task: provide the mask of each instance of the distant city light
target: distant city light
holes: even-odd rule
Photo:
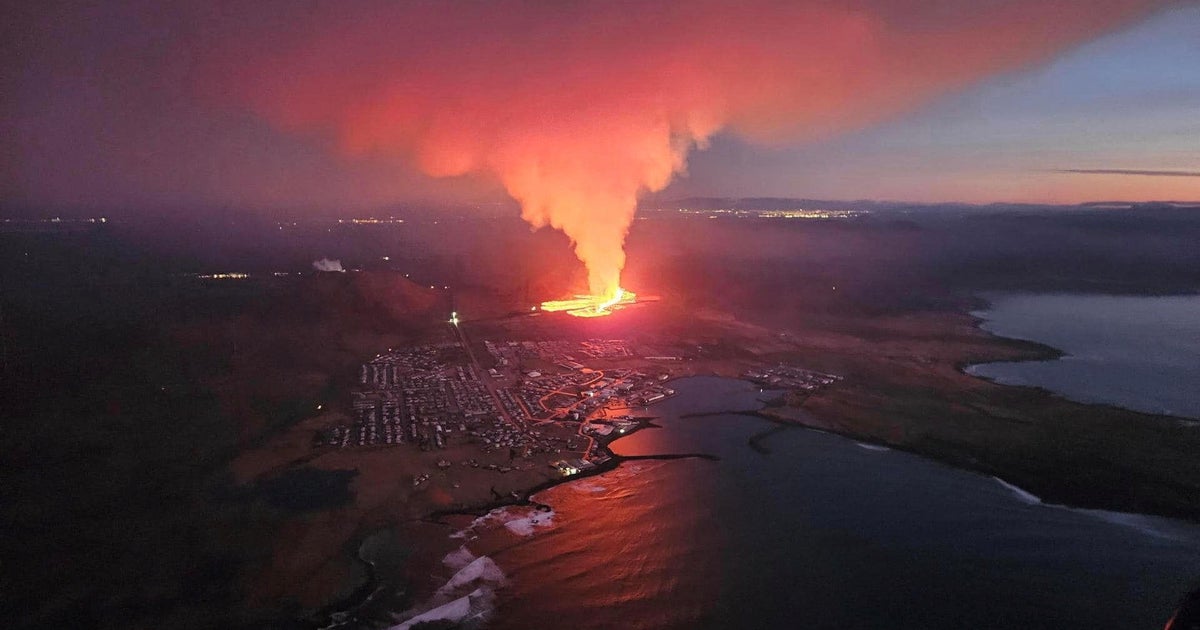
[[[729,218],[752,219],[846,219],[866,215],[866,211],[843,209],[821,209],[817,208],[809,209],[802,208],[771,210],[743,209],[700,209],[678,208],[674,211],[681,214],[696,215],[702,215],[709,219]]]
[[[364,224],[401,224],[406,222],[402,219],[391,217],[379,219],[381,218],[367,217],[369,218],[361,218],[341,219],[337,220],[339,224],[353,224],[357,225]]]

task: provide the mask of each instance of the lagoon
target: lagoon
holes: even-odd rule
[[[966,372],[1004,384],[1041,387],[1075,401],[1116,405],[1136,411],[1200,419],[1200,295],[1170,296],[1123,296],[1068,294],[1004,294],[987,296],[990,308],[972,313],[983,320],[981,327],[995,335],[1038,342],[1059,349],[1064,355],[1057,360],[989,363],[970,366]]]

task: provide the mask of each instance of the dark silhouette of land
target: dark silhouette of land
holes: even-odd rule
[[[351,596],[368,577],[354,551],[362,538],[384,527],[411,525],[412,567],[437,556],[420,518],[476,499],[469,484],[445,496],[380,485],[390,472],[417,464],[394,454],[342,454],[316,466],[309,431],[347,411],[359,364],[379,351],[441,335],[451,307],[473,326],[472,336],[627,337],[689,349],[691,372],[734,374],[749,361],[788,361],[846,377],[804,401],[802,415],[777,407],[778,418],[905,449],[1002,477],[1054,502],[1200,518],[1200,435],[1174,419],[1070,402],[1039,390],[1001,386],[968,376],[961,366],[988,360],[1054,357],[1053,348],[989,336],[969,314],[985,291],[1012,290],[1161,294],[1200,291],[1200,209],[1161,204],[1128,208],[896,207],[846,204],[867,214],[828,220],[696,216],[646,210],[630,236],[625,287],[663,300],[600,320],[511,316],[542,300],[560,297],[583,283],[583,273],[560,234],[530,231],[514,217],[479,217],[468,212],[415,213],[403,224],[352,225],[324,219],[282,220],[225,213],[206,219],[151,220],[117,216],[102,224],[23,224],[0,232],[0,382],[6,418],[0,460],[6,570],[0,584],[7,618],[24,627],[305,627],[321,608]],[[547,471],[510,474],[478,492],[480,502],[545,483]],[[348,273],[312,273],[311,261],[324,257],[340,259]],[[788,207],[798,202],[756,200],[744,206]],[[196,275],[247,273],[244,279],[204,279]]]

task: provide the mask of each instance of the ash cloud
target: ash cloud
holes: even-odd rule
[[[337,1],[122,0],[104,3],[58,0],[27,4],[0,27],[5,47],[1,131],[13,150],[0,157],[0,198],[47,199],[66,205],[108,201],[116,205],[201,207],[203,199],[237,199],[240,206],[287,203],[311,208],[382,203],[501,186],[519,203],[530,225],[565,231],[588,268],[592,293],[611,292],[624,264],[623,242],[640,194],[659,190],[686,170],[688,154],[721,132],[769,143],[788,143],[861,128],[998,73],[1032,66],[1171,3],[1154,0],[981,0],[975,3],[922,0],[571,1],[497,0],[479,2],[351,0]],[[437,183],[413,176],[406,162],[433,176],[473,175]]]
[[[763,142],[794,141],[861,127],[993,74],[1033,64],[1148,12],[1164,3],[1144,0],[998,0],[982,3],[865,0],[710,2],[595,2],[545,3],[502,0],[488,3],[319,4],[282,32],[253,31],[223,49],[230,66],[218,66],[219,89],[284,130],[330,136],[347,154],[405,154],[434,177],[479,173],[495,177],[522,207],[522,216],[534,227],[550,226],[565,232],[588,271],[591,293],[612,296],[625,262],[623,245],[641,193],[660,190],[686,169],[687,154],[723,129]]]

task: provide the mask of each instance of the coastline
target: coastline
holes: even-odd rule
[[[811,400],[819,407],[826,404],[824,391],[804,400],[800,413],[788,413],[789,407],[778,404],[745,413],[771,421],[836,434],[861,442],[903,451],[958,468],[994,477],[1037,497],[1045,504],[1080,509],[1102,510],[1133,515],[1158,516],[1200,522],[1200,495],[1182,491],[1172,496],[1169,491],[1164,500],[1149,501],[1110,495],[1097,485],[1089,487],[1061,474],[1063,470],[1052,466],[1034,471],[1014,465],[987,459],[988,445],[984,443],[971,450],[971,444],[955,445],[937,441],[889,439],[890,435],[864,430],[863,417],[827,409],[808,409]],[[1102,415],[1158,427],[1167,430],[1192,429],[1200,425],[1198,421],[1185,417],[1143,412],[1108,403],[1096,403],[1077,401],[1039,386],[1004,384],[966,372],[968,366],[992,362],[1052,361],[1067,355],[1061,350],[1037,341],[1004,337],[982,328],[984,319],[974,314],[975,308],[960,314],[969,319],[972,329],[986,336],[989,341],[1018,349],[1017,357],[994,359],[959,356],[952,364],[957,375],[989,385],[1011,401],[1020,401],[1026,408],[1061,407],[1072,416]],[[1017,419],[999,415],[1005,401],[991,402],[985,399],[968,407],[1004,424],[1037,424],[1042,418]],[[1102,467],[1116,479],[1128,472],[1120,460],[1115,460]]]
[[[845,429],[838,430],[822,422],[802,408],[793,408],[776,401],[760,409],[744,409],[682,414],[680,418],[720,415],[742,415],[762,419],[772,423],[771,428],[751,436],[749,443],[789,428],[799,428],[832,434],[853,440],[863,445],[900,451],[955,468],[991,477],[1000,485],[1007,488],[1024,502],[1068,509],[1103,512],[1118,517],[1180,517],[1170,514],[1112,509],[1112,505],[1067,499],[1063,500],[1040,493],[1037,489],[1008,479],[1003,472],[969,462],[940,456],[935,452],[926,452]],[[716,458],[710,454],[674,454],[623,456],[613,454],[609,445],[642,429],[659,428],[650,418],[639,422],[637,428],[625,434],[607,437],[598,447],[611,458],[592,469],[572,475],[548,480],[508,496],[460,508],[434,510],[421,519],[425,524],[450,525],[447,519],[457,516],[485,517],[494,511],[516,506],[530,507],[540,511],[553,513],[552,506],[536,501],[535,495],[551,488],[610,472],[625,462],[643,459],[673,459],[682,457]],[[378,587],[374,582],[375,574],[371,565],[370,581],[360,586],[351,597],[339,603],[337,612],[353,611],[371,597]],[[437,546],[436,556],[451,552],[461,545],[443,531],[442,542],[427,541]],[[433,571],[423,571],[427,582],[422,590],[436,589],[441,582],[433,577]],[[787,409],[796,409],[804,414],[779,413]],[[314,615],[312,627],[341,627],[318,624]],[[329,619],[330,613],[326,611],[324,619]]]
[[[1020,503],[1077,511],[1108,522],[1140,531],[1151,536],[1174,541],[1176,533],[1169,521],[1159,521],[1150,514],[1106,511],[1074,505],[1053,503],[1045,500],[1029,491],[998,476],[985,474],[978,470],[944,461],[907,448],[892,448],[879,441],[870,439],[857,442],[859,446],[873,450],[899,450],[954,469],[969,471],[991,479],[1001,488],[1007,490]],[[771,415],[770,410],[780,408],[776,406],[760,410],[746,409],[680,414],[679,418],[721,415],[743,415],[768,420],[772,426],[751,436],[748,441],[752,442],[757,438],[765,439],[776,432],[796,427],[837,435],[849,439],[855,439],[845,433],[810,427],[790,417]],[[543,489],[531,490],[524,498],[528,505],[553,512],[553,507],[536,501],[535,494]],[[546,486],[551,487],[612,470],[608,469],[587,475],[577,475]],[[518,514],[502,518],[520,518]],[[520,537],[527,534],[512,532]],[[480,559],[488,557],[481,554]],[[609,442],[614,442],[623,435]]]
[[[750,436],[747,441],[748,446],[762,454],[769,455],[771,450],[763,441],[784,430],[799,429],[838,436],[852,441],[868,450],[895,451],[915,456],[956,469],[989,477],[1014,493],[1023,502],[1051,507],[1105,513],[1124,516],[1178,519],[1185,522],[1200,523],[1200,517],[1190,517],[1166,513],[1120,510],[1106,504],[1090,504],[1068,500],[1053,500],[1004,478],[1002,471],[982,467],[951,458],[941,457],[938,453],[924,451],[889,442],[864,434],[857,434],[850,430],[831,427],[817,420],[805,421],[793,413],[784,413],[776,411],[788,407],[780,402],[760,409],[735,409],[683,414],[680,418],[692,418],[730,415],[745,416],[761,419],[771,423],[771,427]],[[803,412],[802,407],[791,407]],[[1112,406],[1121,411],[1128,410]],[[1173,416],[1163,416],[1165,420]]]
[[[1090,503],[1085,499],[1073,499],[1070,494],[1065,496],[1051,488],[1053,493],[1047,495],[1016,482],[1006,479],[1004,471],[979,465],[975,462],[943,456],[939,453],[911,448],[904,445],[888,442],[866,434],[857,434],[851,430],[834,428],[824,424],[804,422],[787,415],[769,413],[769,408],[761,411],[735,411],[707,413],[698,415],[747,415],[772,422],[778,428],[796,428],[834,435],[851,440],[862,446],[906,453],[953,468],[990,477],[1020,496],[1028,498],[1046,506],[1073,509],[1103,511],[1119,514],[1177,519],[1189,522],[1200,523],[1200,514],[1125,510],[1108,503]],[[757,438],[773,431],[773,429],[754,435],[751,439]]]
[[[626,456],[614,454],[609,447],[612,443],[645,429],[661,428],[653,422],[657,417],[638,418],[638,425],[623,434],[596,437],[597,449],[608,458],[600,464],[574,474],[546,480],[533,486],[502,496],[497,496],[492,500],[459,507],[433,510],[417,519],[424,525],[450,526],[448,518],[469,516],[483,518],[494,512],[512,507],[530,507],[541,512],[553,513],[552,506],[538,502],[533,496],[552,488],[604,474],[616,469],[624,462],[646,460],[669,460],[691,458],[718,460],[718,456],[702,453],[672,453]],[[381,586],[375,566],[359,552],[354,557],[368,570],[365,580],[346,597],[323,607],[302,621],[305,626],[314,629],[336,629],[356,620],[353,615],[367,605]],[[460,545],[452,542],[455,533],[422,537],[422,542],[435,547],[435,557]],[[428,590],[437,583],[426,578],[425,583],[411,585],[415,595]],[[370,532],[358,538],[357,550],[376,532]],[[431,571],[420,572],[432,576]]]
[[[853,378],[807,397],[799,408],[787,407],[780,399],[765,408],[716,412],[743,414],[770,421],[774,425],[762,435],[752,436],[747,446],[769,453],[765,440],[774,432],[792,426],[834,434],[871,446],[901,451],[952,467],[985,475],[1047,505],[1131,515],[1162,516],[1200,522],[1200,507],[1185,494],[1145,503],[1104,492],[1103,478],[1091,487],[1082,486],[1053,467],[1022,466],[1023,449],[1012,449],[999,459],[988,456],[1003,450],[1003,444],[992,447],[986,439],[957,443],[925,438],[921,431],[887,431],[875,418],[889,416],[892,424],[902,424],[910,419],[940,420],[940,407],[930,407],[924,400],[960,407],[1004,430],[1013,426],[1028,430],[1061,406],[1074,416],[1087,416],[1097,410],[1120,421],[1129,417],[1153,423],[1169,423],[1174,417],[1143,414],[1117,407],[1073,402],[1041,388],[997,384],[965,372],[966,366],[989,361],[1044,361],[1063,357],[1062,351],[1042,343],[1001,337],[981,328],[983,320],[966,307],[918,321],[918,326],[950,326],[951,335],[931,350],[933,360],[910,357],[912,383],[930,382],[927,398],[914,399],[893,383],[872,380],[886,364],[869,360]],[[625,435],[605,437],[599,451],[610,458],[596,467],[571,476],[545,479],[503,495],[493,490],[491,499],[424,511],[415,519],[426,525],[447,526],[454,517],[480,517],[508,507],[523,506],[552,512],[551,507],[537,501],[535,495],[550,488],[609,472],[628,459],[701,457],[705,454],[672,454],[626,457],[614,455],[608,445]],[[413,602],[421,602],[439,586],[440,558],[460,546],[441,529],[412,542],[431,548],[409,570]],[[667,381],[706,375],[737,378],[739,361],[693,363]],[[340,600],[338,610],[351,610],[375,591],[375,584],[361,584],[351,598]],[[774,355],[778,360],[807,365],[813,359],[800,351]],[[1121,475],[1123,468],[1118,461],[1105,466],[1111,475]],[[658,426],[645,419],[632,432]],[[1027,411],[1045,406],[1053,409],[1032,415]],[[963,380],[945,380],[944,369]],[[834,373],[841,366],[816,365]],[[891,396],[890,407],[876,403]],[[356,537],[360,544],[372,531]],[[970,330],[960,330],[964,322]]]
[[[1115,411],[1128,412],[1157,416],[1169,421],[1177,422],[1185,426],[1200,426],[1200,418],[1126,406],[1116,402],[1073,397],[1039,385],[1019,383],[1008,383],[990,376],[971,372],[969,368],[997,364],[1046,363],[1063,360],[1073,356],[1070,352],[1038,340],[1005,334],[985,328],[985,324],[992,321],[976,313],[994,309],[994,302],[987,297],[980,297],[986,304],[981,308],[973,309],[966,314],[972,318],[977,329],[997,339],[1028,344],[1047,350],[1042,356],[1021,357],[1014,359],[999,359],[956,363],[955,368],[965,375],[1004,387],[1018,387],[1032,389],[1058,399],[1074,403],[1108,408]],[[1200,292],[1192,293],[1152,293],[1143,295],[1107,294],[1050,293],[1045,295],[1062,296],[1084,295],[1089,296],[1156,298],[1181,297],[1200,297]],[[990,294],[994,296],[1004,294]]]
[[[691,458],[719,460],[718,456],[702,453],[672,453],[625,456],[613,453],[608,446],[620,439],[628,437],[641,430],[661,427],[653,422],[654,418],[638,418],[638,425],[623,434],[596,437],[597,448],[608,459],[590,468],[573,474],[551,479],[524,490],[515,492],[511,495],[487,502],[460,508],[435,510],[422,519],[430,522],[441,523],[446,516],[460,515],[481,516],[497,509],[513,506],[530,506],[542,509],[550,507],[532,500],[534,495],[554,487],[605,473],[615,469],[625,462],[643,460],[669,460]]]

